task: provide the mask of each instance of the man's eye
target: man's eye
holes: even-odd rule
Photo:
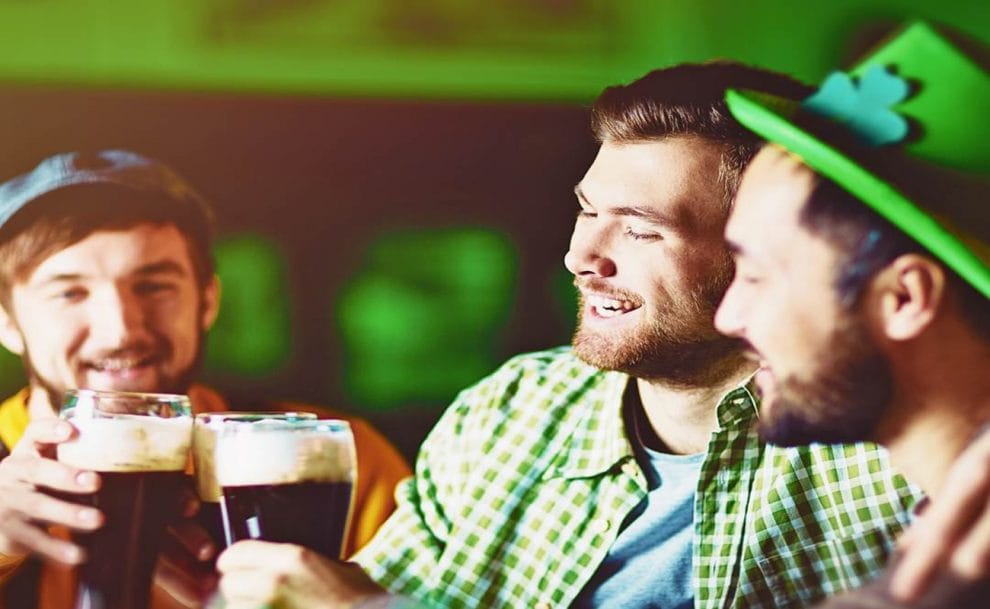
[[[592,218],[597,217],[597,213],[589,209],[583,208],[579,208],[577,215],[580,218]]]
[[[142,295],[151,295],[161,293],[172,289],[172,284],[163,282],[155,282],[148,281],[137,283],[134,288],[135,292]]]
[[[639,232],[630,227],[626,227],[625,232],[626,235],[636,240],[653,241],[661,240],[663,238],[660,234],[649,232]]]
[[[743,272],[737,269],[734,280],[747,285],[756,285],[760,283],[763,278],[757,274],[750,272]]]
[[[59,292],[55,296],[57,299],[70,302],[75,302],[84,298],[87,294],[86,290],[82,288],[70,288]]]

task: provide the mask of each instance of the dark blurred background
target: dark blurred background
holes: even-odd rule
[[[225,291],[221,314],[208,346],[207,379],[251,405],[266,397],[312,401],[359,413],[377,424],[409,457],[455,392],[477,380],[513,353],[562,344],[573,329],[573,292],[562,262],[575,209],[572,190],[596,152],[587,130],[587,104],[607,85],[628,81],[659,65],[727,57],[778,69],[815,83],[907,17],[929,18],[990,41],[990,3],[969,0],[836,1],[803,4],[773,0],[487,0],[0,0],[0,180],[28,170],[44,156],[67,150],[119,147],[137,150],[173,165],[216,204],[220,233],[217,254]],[[12,393],[24,382],[16,358],[0,357],[0,390]]]

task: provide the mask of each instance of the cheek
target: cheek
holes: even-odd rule
[[[823,326],[821,317],[814,308],[809,309],[804,305],[784,302],[781,306],[769,308],[761,322],[767,335],[767,342],[777,347],[777,356],[793,360],[792,365],[805,361],[813,354],[820,352],[821,342],[828,334]]]
[[[765,280],[756,284],[734,283],[728,295],[727,304],[730,308],[730,316],[739,317],[745,328],[745,337],[764,357],[773,358],[792,349],[800,333],[795,331],[796,321],[794,312],[788,304],[785,293]]]
[[[21,331],[28,349],[34,358],[46,357],[51,358],[58,358],[74,351],[84,339],[88,325],[85,319],[79,316],[60,314],[38,314],[32,320],[21,320]]]
[[[160,338],[172,343],[172,347],[178,351],[194,349],[200,330],[202,322],[202,313],[199,301],[192,297],[184,299],[178,299],[162,303],[152,308],[148,313],[149,325]]]
[[[723,290],[727,286],[732,276],[732,262],[731,258],[724,248],[693,248],[688,245],[680,248],[669,257],[670,262],[664,270],[665,276],[670,278],[671,282],[676,281],[681,291],[698,291],[699,286],[709,286],[720,285]]]

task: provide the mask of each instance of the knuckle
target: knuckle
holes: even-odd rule
[[[51,498],[36,492],[32,492],[26,494],[21,503],[23,513],[32,515],[43,518],[49,515]]]
[[[311,561],[310,552],[307,548],[301,546],[291,545],[289,548],[289,557],[292,564],[296,566],[305,566]]]
[[[21,477],[18,474],[26,469],[26,463],[30,460],[25,458],[25,455],[17,454],[12,454],[8,457],[0,462],[0,480],[15,480]]]

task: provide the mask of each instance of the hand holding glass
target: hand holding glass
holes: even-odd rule
[[[58,459],[76,467],[98,472],[101,479],[100,489],[91,495],[73,496],[71,500],[88,504],[102,511],[105,516],[105,525],[93,532],[73,532],[73,541],[85,549],[88,558],[80,569],[76,609],[146,609],[156,560],[166,524],[178,517],[179,499],[190,447],[193,422],[188,398],[182,395],[70,390],[66,395],[60,415],[78,428],[78,436],[58,446]]]

